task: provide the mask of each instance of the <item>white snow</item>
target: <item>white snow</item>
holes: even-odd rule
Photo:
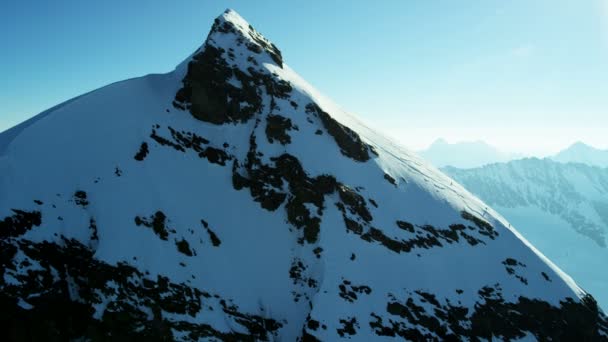
[[[386,312],[387,293],[402,299],[418,288],[472,308],[480,287],[500,283],[507,301],[522,295],[542,299],[556,305],[566,297],[578,297],[582,293],[578,286],[525,240],[506,220],[436,168],[340,109],[287,66],[278,67],[262,53],[259,64],[293,85],[292,100],[299,105],[297,111],[280,99],[281,115],[289,117],[299,130],[290,132],[292,143],[285,146],[268,143],[260,126],[257,141],[265,161],[284,152],[297,156],[308,175],[331,174],[351,188],[361,187],[360,194],[377,202],[378,209],[367,203],[373,217],[372,226],[380,228],[388,237],[407,238],[407,234],[395,225],[396,220],[444,228],[455,223],[468,223],[459,216],[463,209],[490,222],[500,234],[497,239],[474,247],[463,242],[398,254],[374,242],[370,243],[345,230],[341,212],[336,208],[338,194],[326,195],[318,246],[324,248],[319,259],[312,252],[315,246],[297,244],[300,232],[287,222],[284,205],[273,212],[262,209],[246,189],[237,192],[232,185],[231,163],[225,166],[209,163],[192,151],[180,152],[149,139],[154,124],[159,135],[171,137],[167,127],[204,136],[215,146],[230,143],[229,152],[243,161],[255,120],[239,125],[214,125],[196,120],[187,112],[174,109],[171,104],[185,73],[188,59],[167,75],[151,75],[109,85],[42,114],[20,129],[0,134],[0,217],[11,216],[10,209],[41,210],[44,223],[24,236],[34,241],[57,241],[59,235],[90,243],[89,218],[96,219],[99,241],[94,257],[109,263],[128,262],[155,279],[157,274],[231,299],[244,312],[260,314],[262,308],[270,308],[272,317],[285,322],[278,338],[295,341],[308,314],[329,326],[319,337],[334,340],[339,317],[360,317],[357,340],[375,337],[367,321],[371,312]],[[339,122],[353,129],[380,154],[363,164],[342,155],[330,134],[314,135],[321,124],[306,122],[303,106],[314,101]],[[167,216],[167,226],[176,231],[164,242],[152,230],[134,223],[135,216],[148,217],[160,210]],[[293,259],[301,259],[308,266],[303,275],[318,280],[318,289],[303,287],[288,277]],[[343,280],[374,289],[351,304],[336,295]],[[528,280],[528,286],[506,273],[501,262],[510,256],[527,264],[521,272]],[[220,310],[202,312],[191,320],[203,320],[226,332],[230,329]],[[248,23],[231,10],[222,17],[248,33]],[[189,257],[178,252],[174,243],[184,237],[197,255]],[[204,219],[221,240],[221,246],[213,247],[200,221]],[[209,41],[218,46],[234,46],[234,36],[218,34]],[[73,193],[78,190],[86,191],[89,205],[83,208],[73,203]],[[150,154],[141,163],[133,158],[143,141],[150,146]],[[312,308],[304,298],[294,303],[293,290],[309,296]],[[386,172],[397,180],[397,188],[382,177]],[[539,272],[549,273],[554,282],[546,283]],[[236,53],[239,64],[247,58]],[[105,307],[104,303],[97,305],[98,314]],[[464,295],[458,295],[453,289],[463,289]],[[45,203],[39,207],[32,200],[36,199]]]

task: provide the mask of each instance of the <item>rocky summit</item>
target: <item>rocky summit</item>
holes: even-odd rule
[[[0,135],[0,316],[2,340],[86,341],[127,340],[157,341],[256,340],[306,341],[406,339],[411,340],[608,340],[608,322],[593,298],[541,254],[494,211],[435,168],[340,109],[290,69],[281,50],[230,9],[216,19],[204,44],[171,73],[150,75],[115,83],[58,105]]]

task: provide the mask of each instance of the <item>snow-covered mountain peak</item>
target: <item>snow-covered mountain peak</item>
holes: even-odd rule
[[[237,55],[243,56],[244,54],[248,58],[253,58],[260,62],[260,55],[266,55],[270,60],[262,58],[261,61],[275,64],[280,67],[283,65],[281,53],[276,46],[261,34],[235,11],[231,9],[227,9],[224,13],[216,18],[203,48],[204,49],[206,45],[210,45],[221,50],[228,52],[228,60],[233,61],[237,60]]]
[[[413,340],[514,339],[533,336],[540,339],[605,338],[608,325],[592,298],[520,236],[502,217],[439,171],[339,108],[283,63],[278,49],[230,10],[216,20],[204,46],[172,73],[118,82],[57,106],[17,129],[0,134],[0,202],[0,292],[1,321],[26,339],[33,333],[60,333],[56,340],[150,340],[256,340],[315,341],[354,337],[362,341],[394,336]]]
[[[578,141],[558,153],[550,158],[556,161],[564,163],[583,163],[592,166],[596,166],[605,168],[608,167],[608,150],[598,149],[583,142]]]

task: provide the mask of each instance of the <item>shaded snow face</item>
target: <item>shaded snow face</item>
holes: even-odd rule
[[[230,340],[333,340],[341,338],[368,340],[383,336],[416,339],[514,338],[568,339],[575,335],[591,340],[605,338],[608,326],[594,301],[515,232],[500,217],[450,179],[333,105],[284,64],[280,51],[232,10],[217,18],[204,46],[173,73],[136,79],[109,86],[70,103],[32,123],[10,142],[0,160],[0,254],[2,322],[12,338],[36,338],[38,333],[63,339],[86,337],[91,339]]]

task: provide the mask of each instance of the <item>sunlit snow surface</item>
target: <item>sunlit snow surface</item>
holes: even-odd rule
[[[283,323],[277,337],[288,342],[299,337],[309,316],[327,326],[313,333],[322,340],[335,340],[343,318],[357,317],[355,340],[378,338],[370,325],[370,312],[385,316],[390,295],[403,301],[416,290],[432,293],[443,303],[447,301],[473,309],[481,287],[500,284],[505,301],[516,301],[519,296],[541,299],[556,306],[567,297],[577,298],[585,294],[572,279],[557,268],[493,210],[429,164],[337,107],[287,66],[279,67],[265,54],[255,55],[259,65],[294,87],[289,100],[276,99],[281,115],[290,119],[299,129],[290,131],[291,144],[269,143],[262,127],[254,128],[255,118],[241,124],[216,125],[197,120],[187,112],[171,106],[192,56],[169,74],[148,76],[115,83],[70,101],[36,117],[26,125],[0,135],[0,218],[12,215],[12,208],[41,211],[43,223],[20,237],[34,242],[59,240],[62,235],[90,245],[89,221],[94,217],[99,238],[94,249],[94,258],[112,264],[126,262],[154,278],[158,275],[229,299],[244,312],[265,315]],[[379,207],[366,203],[373,219],[365,229],[376,227],[391,239],[407,239],[409,234],[395,225],[398,220],[445,229],[452,224],[473,225],[460,214],[465,211],[489,222],[500,235],[474,246],[461,242],[397,253],[374,241],[368,242],[345,228],[337,193],[326,195],[318,240],[313,244],[298,242],[301,232],[288,223],[283,205],[275,211],[266,210],[253,200],[248,189],[236,190],[232,183],[231,161],[225,167],[202,159],[192,151],[179,152],[150,138],[153,128],[160,135],[170,138],[169,127],[204,137],[217,147],[227,143],[226,151],[239,160],[246,159],[252,130],[256,130],[257,147],[266,163],[285,152],[297,157],[310,177],[328,173]],[[379,153],[366,162],[358,162],[343,155],[330,134],[314,134],[320,127],[318,122],[309,122],[303,108],[313,101],[336,120],[354,130]],[[135,217],[149,217],[159,210],[167,216],[167,226],[174,230],[167,241],[160,239],[152,230],[135,224]],[[226,321],[222,310],[202,310],[193,317],[178,314],[183,320],[208,323],[220,331],[239,330]],[[338,295],[344,280],[372,289],[351,302]],[[303,286],[288,275],[295,259],[307,266],[303,276],[317,281],[317,287]],[[527,280],[527,284],[505,271],[503,263],[509,257],[526,264],[516,272]],[[218,47],[234,47],[235,35],[215,33],[209,43]],[[249,24],[231,10],[221,17],[245,33]],[[221,241],[221,246],[213,246],[200,221],[205,220]],[[195,256],[180,254],[174,241],[186,239]],[[143,141],[148,144],[150,152],[143,161],[133,159]],[[89,204],[81,207],[75,203],[74,193],[85,190]],[[246,50],[235,48],[235,64],[246,65]],[[431,304],[417,300],[417,304],[433,312]],[[395,186],[383,177],[386,173],[396,180]],[[98,317],[106,304],[95,305]],[[263,124],[268,111],[257,114]],[[321,246],[320,258],[312,251]],[[553,281],[544,280],[542,271]]]

